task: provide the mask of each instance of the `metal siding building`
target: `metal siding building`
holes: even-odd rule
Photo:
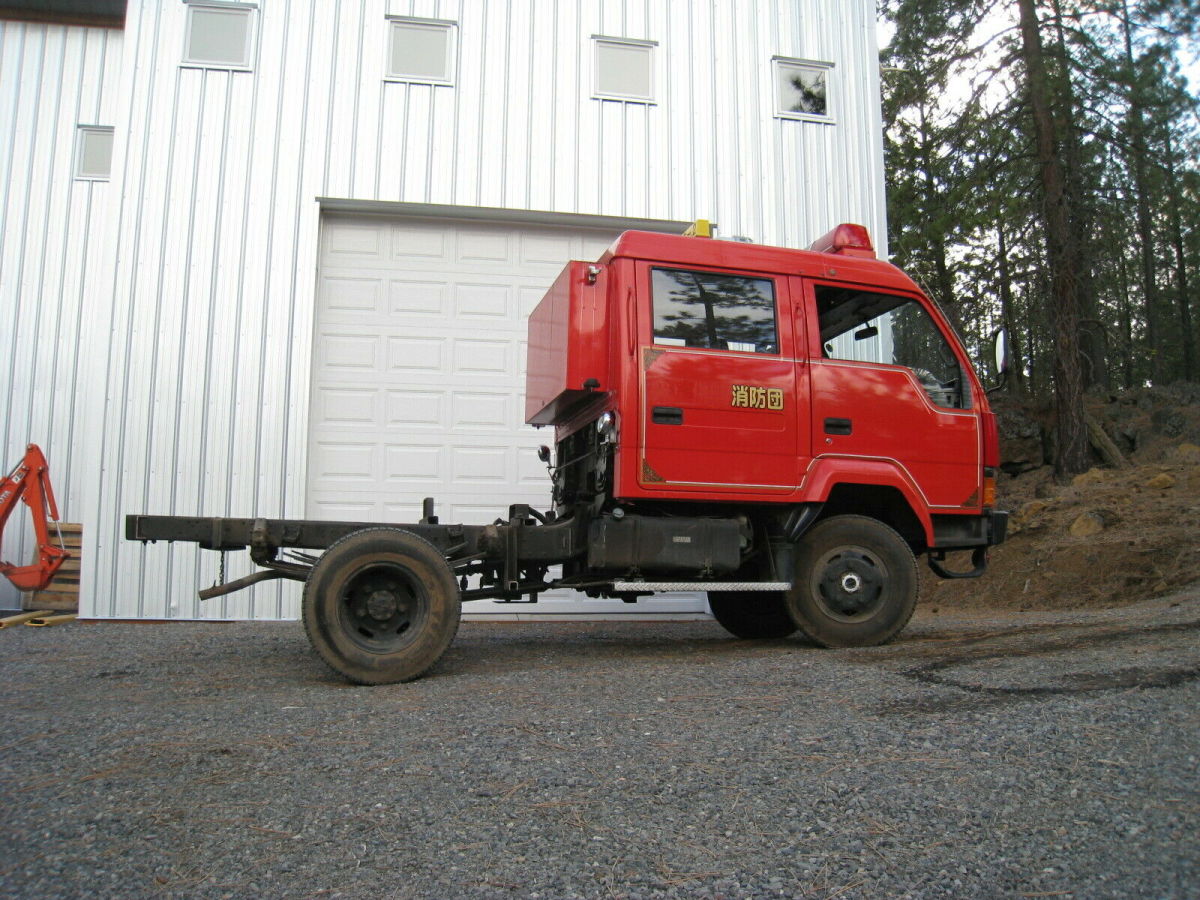
[[[67,521],[83,521],[91,500],[103,395],[96,391],[96,374],[105,363],[102,309],[107,308],[114,264],[116,186],[108,181],[74,178],[79,125],[109,125],[118,119],[119,82],[124,56],[124,34],[113,28],[51,25],[0,20],[0,348],[0,451],[5,468],[20,459],[28,442],[39,443],[49,455],[59,508]],[[0,557],[18,564],[28,563],[33,555],[32,532],[20,533],[21,514],[10,519]],[[0,577],[0,608],[19,608],[21,598],[7,580]]]
[[[338,511],[321,488],[339,482],[383,495],[378,514],[418,517],[420,495],[449,493],[451,510],[467,514],[472,487],[522,489],[537,476],[515,449],[546,440],[520,424],[521,324],[555,253],[590,253],[628,225],[669,228],[702,216],[720,223],[721,234],[802,247],[840,221],[862,221],[880,241],[885,233],[874,0],[378,0],[237,4],[145,0],[128,8],[124,29],[0,22],[0,158],[5,203],[0,263],[0,317],[10,352],[3,372],[4,460],[17,459],[27,441],[43,444],[66,519],[85,523],[81,616],[142,618],[291,618],[297,614],[295,584],[263,586],[202,606],[193,592],[216,578],[218,557],[190,546],[144,547],[123,541],[124,514],[314,516]],[[337,381],[337,339],[353,321],[356,277],[363,305],[405,331],[382,337],[381,354],[404,336],[445,334],[446,353],[423,372],[406,356],[378,400]],[[246,64],[185,63],[195,11],[250,8]],[[650,100],[597,97],[597,35],[648,50]],[[395,22],[448,33],[448,79],[389,77]],[[829,96],[825,121],[777,114],[778,58],[823,63]],[[111,180],[74,179],[78,124],[113,127]],[[498,333],[505,374],[454,348]],[[434,484],[416,486],[386,460],[416,460],[423,446]],[[387,244],[401,231],[440,248],[437,265],[413,259],[412,245]],[[449,435],[466,435],[476,451],[464,477],[452,447],[436,450]],[[410,404],[401,418],[386,412],[389,398],[424,386],[428,405]],[[354,246],[371,249],[372,284],[354,274]],[[337,442],[360,445],[362,462],[320,453]],[[27,536],[5,541],[4,559],[28,558]],[[505,411],[503,422],[480,410],[489,391]],[[244,554],[229,556],[229,578],[249,572]],[[479,268],[486,246],[501,246],[492,269]],[[407,283],[427,292],[397,294],[392,286]]]

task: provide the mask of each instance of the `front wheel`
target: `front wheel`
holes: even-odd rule
[[[792,589],[787,593],[787,608],[796,625],[815,642],[823,646],[836,648],[870,646],[885,643],[902,630],[913,614],[918,596],[918,571],[912,550],[896,531],[876,519],[854,515],[834,516],[815,525],[797,545],[795,578]]]
[[[451,569],[435,546],[417,535],[395,528],[367,528],[348,535],[331,545],[315,565],[306,582],[302,604],[302,619],[312,647],[330,667],[351,681],[360,684],[385,684],[412,680],[424,674],[442,656],[458,629],[461,607],[459,591]]]

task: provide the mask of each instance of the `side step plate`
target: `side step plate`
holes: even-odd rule
[[[788,582],[668,582],[622,581],[613,583],[612,591],[623,591],[688,592],[697,591],[786,591],[791,589],[792,584]]]

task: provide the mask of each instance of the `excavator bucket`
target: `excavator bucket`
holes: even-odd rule
[[[51,542],[49,523],[58,520],[58,510],[49,478],[48,465],[40,447],[30,443],[23,458],[0,483],[0,538],[11,514],[22,499],[30,509],[36,538],[38,543],[38,559],[33,564],[22,566],[0,561],[0,572],[20,591],[34,591],[46,588],[57,570],[70,555],[62,545],[61,538],[57,546]]]

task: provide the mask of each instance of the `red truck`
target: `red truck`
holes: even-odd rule
[[[541,511],[517,503],[491,525],[442,524],[429,497],[419,522],[402,524],[129,515],[128,539],[193,541],[216,552],[247,548],[262,571],[200,593],[207,599],[272,577],[303,580],[303,624],[318,655],[350,681],[371,684],[414,680],[436,663],[456,633],[462,601],[487,598],[515,601],[561,587],[629,601],[660,592],[706,592],[715,619],[738,638],[781,638],[798,631],[823,647],[852,647],[885,643],[907,624],[918,598],[918,554],[942,577],[976,577],[986,569],[988,548],[1005,538],[1007,513],[994,508],[999,441],[994,417],[964,349],[938,308],[898,268],[877,259],[865,228],[841,224],[806,251],[689,236],[627,231],[595,262],[570,262],[529,318],[526,422],[554,428],[554,450],[539,448],[552,480],[552,509]],[[945,556],[956,550],[972,554],[968,571],[949,571]]]

